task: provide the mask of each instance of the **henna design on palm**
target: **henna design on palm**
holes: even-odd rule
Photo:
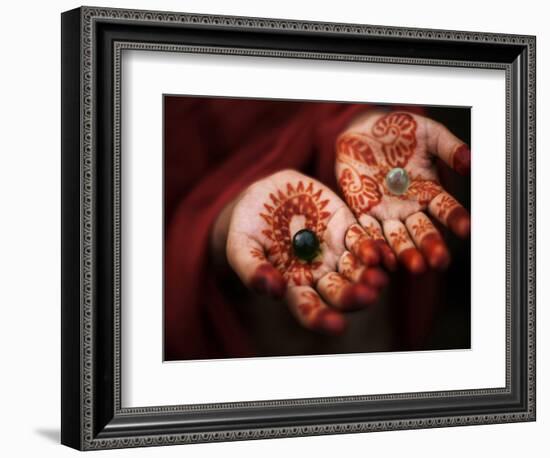
[[[332,214],[325,210],[330,201],[322,196],[323,189],[314,190],[312,180],[306,186],[303,180],[299,180],[295,188],[290,182],[286,184],[286,192],[279,190],[275,193],[269,193],[269,203],[263,203],[265,211],[259,214],[267,224],[267,228],[261,231],[267,240],[267,258],[283,275],[286,281],[298,285],[309,285],[313,283],[313,272],[321,267],[321,261],[317,259],[310,262],[305,262],[295,255],[292,248],[292,241],[291,226],[294,218],[304,221],[295,222],[314,232],[322,244],[328,218]]]
[[[380,260],[377,249],[346,204],[332,191],[317,181],[292,170],[284,170],[256,182],[241,194],[232,211],[228,232],[226,250],[229,263],[245,284],[257,292],[279,298],[286,297],[290,310],[301,324],[307,328],[331,334],[342,333],[346,325],[345,312],[372,305],[387,282],[386,276],[377,265]],[[318,250],[312,259],[305,260],[297,255],[293,242],[293,236],[304,228],[315,234],[319,242]]]
[[[344,198],[363,227],[372,233],[372,239],[378,241],[381,252],[388,252],[389,247],[411,272],[423,272],[427,264],[434,268],[443,269],[449,264],[449,252],[438,231],[427,216],[426,212],[448,227],[458,236],[465,237],[470,233],[470,219],[468,213],[454,198],[444,191],[439,181],[434,160],[437,156],[462,175],[468,174],[470,167],[470,152],[467,146],[442,125],[428,118],[406,112],[371,112],[351,124],[338,138],[336,144],[336,177]],[[387,173],[398,167],[405,170],[410,181],[404,192],[400,194],[388,188]],[[392,262],[386,262],[387,267],[392,268]],[[392,260],[387,253],[385,259]]]

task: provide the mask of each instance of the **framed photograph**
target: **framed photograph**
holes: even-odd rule
[[[83,450],[528,421],[535,418],[535,37],[515,35],[82,7],[62,14],[62,444]]]

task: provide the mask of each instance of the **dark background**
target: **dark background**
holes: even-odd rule
[[[445,284],[443,296],[445,304],[436,312],[433,330],[426,343],[427,349],[432,348],[446,349],[470,347],[471,329],[471,271],[470,267],[471,259],[471,249],[470,240],[458,240],[454,237],[447,234],[446,240],[453,254],[453,258],[448,270],[439,280]],[[471,146],[470,108],[432,107],[425,107],[427,116],[440,122],[444,125],[467,144]],[[471,188],[470,177],[459,177],[443,165],[439,163],[439,172],[447,190],[470,212],[471,203]],[[475,167],[475,159],[473,159],[472,167]],[[472,229],[476,223],[472,222]]]

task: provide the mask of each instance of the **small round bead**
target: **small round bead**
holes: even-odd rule
[[[306,261],[310,261],[314,259],[319,252],[320,245],[319,240],[314,232],[310,230],[306,229],[302,229],[295,234],[293,238],[293,249],[296,256],[301,259]]]
[[[390,192],[396,195],[401,195],[405,193],[408,189],[410,182],[409,177],[406,171],[402,168],[397,167],[392,169],[387,173],[386,178],[386,184]]]

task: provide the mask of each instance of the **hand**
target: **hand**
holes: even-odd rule
[[[225,247],[228,263],[247,286],[259,293],[265,293],[277,298],[285,297],[292,313],[304,327],[330,334],[338,334],[344,331],[346,322],[343,312],[359,309],[374,303],[388,279],[381,269],[374,267],[380,260],[378,252],[345,203],[329,189],[317,181],[292,170],[283,170],[255,183],[243,192],[221,218],[227,220],[227,224],[217,223],[214,229],[214,237],[226,241]],[[293,244],[294,235],[303,228],[315,233],[319,243],[318,247],[308,259],[299,258]],[[225,225],[227,236],[223,235]]]
[[[441,124],[425,117],[406,112],[377,112],[369,113],[353,122],[338,138],[336,144],[336,175],[338,183],[346,201],[369,236],[387,251],[387,242],[402,263],[413,273],[420,273],[426,269],[426,261],[431,268],[442,269],[446,268],[450,260],[449,252],[439,232],[425,213],[426,211],[460,237],[467,237],[470,230],[470,218],[467,212],[453,197],[443,190],[439,181],[434,160],[438,157],[460,174],[465,175],[470,172],[470,149]],[[392,268],[394,262],[388,254],[385,258],[387,267]],[[408,185],[403,173],[400,169],[404,169],[408,178]],[[388,182],[388,173],[393,170],[392,177]]]

